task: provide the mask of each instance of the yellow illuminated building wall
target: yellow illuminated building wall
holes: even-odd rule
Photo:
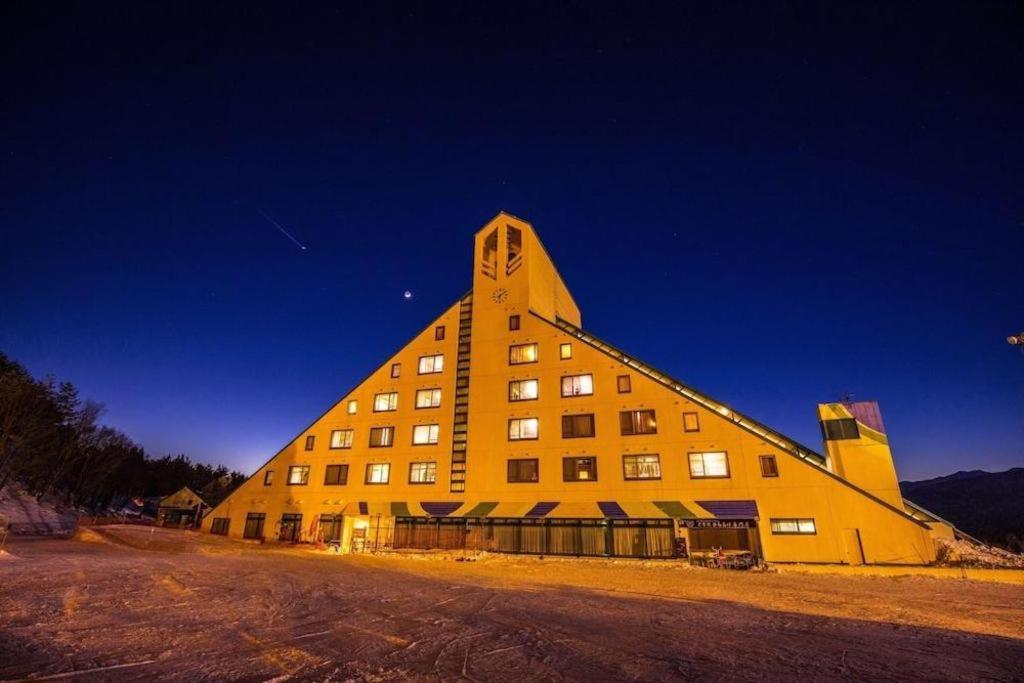
[[[476,233],[472,289],[301,433],[204,519],[203,529],[232,536],[291,541],[336,539],[341,550],[391,543],[400,525],[441,519],[506,524],[662,525],[650,534],[670,535],[689,550],[746,549],[774,562],[877,563],[919,564],[933,561],[935,553],[930,525],[909,513],[900,496],[888,442],[870,404],[818,406],[827,444],[825,455],[805,447],[585,332],[578,306],[530,224],[502,212]]]

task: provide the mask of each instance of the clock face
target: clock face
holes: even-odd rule
[[[507,299],[508,295],[507,289],[503,288],[498,288],[493,291],[491,295],[491,299],[496,303],[503,303]]]

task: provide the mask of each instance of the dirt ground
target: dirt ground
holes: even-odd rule
[[[681,563],[486,556],[459,562],[454,555],[386,556],[339,556],[305,550],[262,547],[187,532],[133,527],[107,527],[72,540],[16,540],[0,560],[0,679],[69,677],[82,680],[505,680],[838,679],[1021,680],[1024,676],[1024,586],[956,579],[735,572],[691,568]]]

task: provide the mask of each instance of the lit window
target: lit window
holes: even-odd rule
[[[779,473],[775,455],[760,455],[759,458],[760,466],[762,477],[769,478],[778,477]]]
[[[326,465],[324,485],[343,485],[347,484],[348,471],[349,467],[347,464]]]
[[[594,414],[581,414],[577,415],[562,415],[562,438],[568,438],[592,437],[595,435],[594,418]]]
[[[268,486],[272,485],[274,472],[273,470],[266,470],[264,478],[264,486]]]
[[[436,355],[425,356],[419,357],[418,374],[434,374],[443,372],[444,357],[441,353]]]
[[[809,518],[803,519],[771,519],[770,524],[772,533],[781,535],[790,534],[806,534],[804,535],[816,534],[816,527],[814,519]]]
[[[538,438],[539,422],[537,418],[523,418],[519,419],[510,419],[508,422],[508,438],[510,441],[517,440],[534,440]]]
[[[330,449],[345,449],[352,448],[353,440],[353,429],[344,429],[342,430],[333,430],[331,433]]]
[[[580,481],[597,481],[596,457],[567,457],[563,459],[563,481],[569,482]]]
[[[397,408],[398,396],[398,392],[391,392],[387,393],[379,393],[374,396],[374,412],[382,412],[395,411]]]
[[[584,375],[566,376],[562,377],[561,384],[561,395],[564,397],[580,396],[593,394],[593,378],[589,373]]]
[[[372,463],[367,465],[365,481],[366,484],[387,484],[389,480],[390,468],[390,463]]]
[[[509,325],[508,329],[511,331],[516,331],[520,329],[520,318],[519,314],[509,315]]]
[[[307,451],[311,451],[314,449],[315,441],[315,436],[311,435],[305,437],[305,442],[304,449]]]
[[[401,367],[401,363],[393,363],[391,366],[391,370],[390,374],[391,378],[398,378],[400,375]]]
[[[630,376],[626,375],[617,376],[617,389],[618,393],[631,393],[631,380]]]
[[[357,400],[353,399],[353,400],[348,401],[347,408],[347,414],[356,414],[357,412],[358,404]]]
[[[683,420],[684,432],[700,432],[699,415],[695,412],[687,412],[682,414]]]
[[[655,410],[636,410],[634,411],[620,411],[620,431],[621,435],[657,434],[657,428]]]
[[[288,472],[288,485],[307,485],[309,476],[310,467],[306,464],[301,466],[290,466]]]
[[[430,425],[418,425],[413,428],[413,445],[425,445],[438,443],[439,433],[439,425],[434,424]]]
[[[520,401],[533,400],[538,398],[538,380],[534,379],[518,380],[509,382],[509,401]]]
[[[561,360],[572,359],[572,345],[569,343],[561,343],[559,349],[559,356]]]
[[[706,452],[702,453],[689,453],[689,466],[691,478],[728,478],[730,475],[727,454],[724,452]]]
[[[410,471],[409,484],[431,484],[436,482],[437,468],[436,462],[415,462],[410,464]]]
[[[510,483],[535,483],[539,481],[539,463],[538,459],[509,459],[507,462],[507,481]]]
[[[440,341],[445,339],[445,326],[435,326],[435,341]]]
[[[435,408],[440,406],[441,402],[441,388],[425,389],[417,390],[416,395],[416,409],[427,408]]]
[[[623,455],[623,469],[624,479],[631,480],[661,479],[660,456],[656,454],[646,454],[644,455]]]
[[[395,427],[391,426],[381,427],[371,428],[370,433],[370,440],[369,445],[371,448],[378,447],[391,447],[393,444]]]
[[[538,345],[535,343],[529,343],[527,344],[511,345],[509,348],[509,365],[532,363],[538,361]]]

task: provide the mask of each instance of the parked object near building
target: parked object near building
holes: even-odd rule
[[[506,552],[606,556],[673,557],[684,552],[706,564],[745,565],[748,558],[777,562],[923,564],[936,558],[931,527],[904,506],[877,405],[868,402],[823,404],[818,409],[826,446],[824,455],[793,440],[584,331],[578,306],[530,224],[502,212],[476,233],[472,289],[298,435],[203,520],[204,531],[231,536],[287,542],[331,542],[343,551],[379,548],[475,548]]]
[[[204,501],[187,486],[161,499],[157,511],[156,522],[157,526],[182,527],[195,527],[208,507]]]

